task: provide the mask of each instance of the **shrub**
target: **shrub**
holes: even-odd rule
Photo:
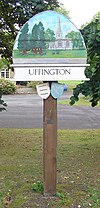
[[[0,94],[13,94],[14,93],[16,89],[16,85],[12,82],[10,80],[0,79]]]
[[[34,91],[35,89],[36,91],[36,85],[43,83],[39,81],[30,81],[32,82],[28,82],[27,87],[32,87]]]
[[[4,101],[3,99],[2,101],[2,95],[0,93],[0,112],[4,111],[5,110],[6,110],[7,105]]]

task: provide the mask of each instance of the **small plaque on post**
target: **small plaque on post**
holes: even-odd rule
[[[36,86],[38,94],[41,98],[46,99],[48,98],[50,94],[50,90],[49,83],[44,83]]]

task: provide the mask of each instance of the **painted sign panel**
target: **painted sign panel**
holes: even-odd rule
[[[48,10],[49,11],[42,12],[34,16],[30,19],[26,23],[22,28],[18,34],[16,39],[15,42],[13,50],[13,60],[15,72],[15,76],[14,79],[19,79],[16,77],[20,75],[19,70],[20,69],[22,74],[22,70],[26,70],[26,65],[28,64],[32,65],[40,64],[41,70],[43,69],[42,64],[45,64],[45,66],[48,64],[82,64],[86,65],[87,55],[86,49],[83,38],[80,32],[70,20],[65,16],[64,15],[54,11]],[[37,79],[37,77],[34,73],[34,77],[30,76],[33,80]],[[41,74],[40,76],[38,72],[38,80],[42,80]],[[23,81],[27,78],[23,76]],[[29,67],[27,73],[29,74]],[[15,65],[17,65],[18,64],[17,68]],[[21,64],[23,64],[22,68]],[[46,76],[45,79],[46,81]]]
[[[65,66],[59,66],[61,65],[55,66],[48,65],[44,66],[40,65],[40,67],[38,64],[34,66],[30,66],[26,65],[26,67],[20,66],[15,67],[14,77],[13,80],[16,81],[29,81],[33,80],[38,81],[49,81],[66,80],[83,80],[87,79],[85,77],[84,71],[85,67],[80,67],[76,66],[72,67],[64,65]]]

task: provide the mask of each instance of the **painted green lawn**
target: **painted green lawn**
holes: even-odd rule
[[[40,54],[34,55],[35,54],[31,51],[28,51],[27,54],[23,54],[18,50],[14,50],[13,52],[14,58],[85,58],[86,56],[86,51],[84,50],[77,50],[79,49],[75,50],[75,49],[73,50],[59,51],[59,55],[58,53],[55,53],[55,55],[53,50],[51,51],[47,50],[49,51],[46,51],[46,55],[44,52],[44,55],[38,55]]]
[[[50,198],[43,198],[42,194],[32,190],[33,183],[39,181],[43,182],[43,174],[42,151],[42,135],[43,133],[41,129],[0,129],[0,208],[6,207],[17,208],[34,208],[38,207],[45,208],[75,208],[82,207],[90,208],[88,207],[96,208],[100,208],[100,163],[100,129],[96,130],[58,130],[57,168],[57,192],[59,197],[48,199]],[[11,205],[9,202],[8,198],[10,198]],[[5,206],[6,202],[9,205]]]

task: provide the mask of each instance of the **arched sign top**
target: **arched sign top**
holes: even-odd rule
[[[80,32],[72,22],[65,16],[55,11],[48,10],[35,15],[27,21],[19,32],[15,41],[15,42],[13,50],[13,63],[15,64],[19,63],[24,64],[38,64],[50,63],[53,64],[86,64],[87,53],[86,50],[85,44],[82,36]]]
[[[82,36],[80,32],[74,24],[65,16],[55,11],[48,10],[35,15],[29,19],[23,26],[17,35],[13,49],[13,65],[14,69],[13,73],[14,75],[12,79],[16,81],[33,81],[31,80],[37,81],[41,80],[42,81],[47,81],[70,80],[85,80],[84,70],[86,65],[87,59],[87,53],[84,41]]]

